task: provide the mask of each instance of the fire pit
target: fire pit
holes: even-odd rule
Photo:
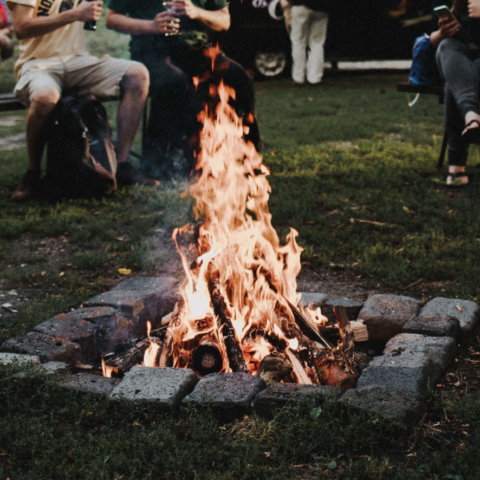
[[[357,408],[376,411],[400,423],[415,421],[421,415],[430,386],[445,370],[455,355],[455,339],[461,330],[469,333],[477,323],[479,308],[474,302],[451,299],[434,299],[425,306],[408,296],[377,295],[360,304],[353,315],[344,308],[348,301],[325,298],[315,304],[305,305],[297,291],[301,249],[296,242],[297,231],[290,229],[286,245],[282,245],[272,225],[268,205],[270,187],[267,178],[269,172],[253,146],[243,141],[244,128],[228,101],[234,92],[221,85],[217,93],[221,100],[212,115],[206,108],[203,118],[202,147],[196,167],[196,180],[188,190],[195,200],[196,224],[175,229],[173,237],[181,258],[185,276],[178,291],[172,278],[130,279],[112,290],[85,303],[85,309],[55,317],[22,338],[9,340],[2,345],[3,351],[33,354],[46,364],[50,361],[64,361],[76,372],[89,372],[88,381],[104,387],[113,399],[122,397],[140,401],[155,401],[176,412],[180,405],[203,404],[239,415],[250,411],[252,403],[260,415],[302,396],[302,388],[307,388],[311,406],[319,403],[325,395],[342,396],[340,400]],[[386,345],[382,355],[376,356],[360,376],[359,361],[363,356],[355,350],[355,340],[365,340],[369,337]],[[236,391],[238,402],[225,407],[232,397],[231,389]],[[332,315],[320,309],[329,302]],[[62,383],[71,386],[72,377]],[[103,372],[104,378],[91,374]],[[359,322],[350,322],[358,315]]]

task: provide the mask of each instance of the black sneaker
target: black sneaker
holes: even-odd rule
[[[133,167],[129,162],[123,162],[118,164],[117,168],[116,177],[117,183],[119,187],[124,186],[138,185],[155,186],[159,186],[160,182],[156,180],[151,179],[144,176]]]
[[[15,201],[23,201],[29,198],[35,197],[39,195],[41,188],[41,172],[37,171],[27,170],[26,174],[22,177],[16,189],[12,194],[11,199]]]

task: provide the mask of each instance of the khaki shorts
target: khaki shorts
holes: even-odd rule
[[[100,59],[93,56],[83,55],[81,56],[55,57],[48,59],[36,59],[28,61],[22,66],[19,79],[14,91],[22,104],[29,106],[39,89],[46,87],[53,87],[60,92],[67,91],[77,95],[92,94],[101,100],[120,97],[120,83],[127,70],[139,63],[128,60],[111,58],[107,56]]]

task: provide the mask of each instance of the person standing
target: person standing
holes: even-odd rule
[[[324,67],[324,46],[326,38],[328,22],[328,0],[291,0],[291,30],[290,34],[292,46],[292,77],[294,82],[299,83],[305,83],[305,77],[310,84],[316,84],[322,82]],[[307,47],[309,50],[307,55]]]

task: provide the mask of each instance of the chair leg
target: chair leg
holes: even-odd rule
[[[437,168],[437,169],[441,169],[443,166],[445,158],[448,142],[447,132],[445,130],[443,137],[440,154],[438,159]]]

